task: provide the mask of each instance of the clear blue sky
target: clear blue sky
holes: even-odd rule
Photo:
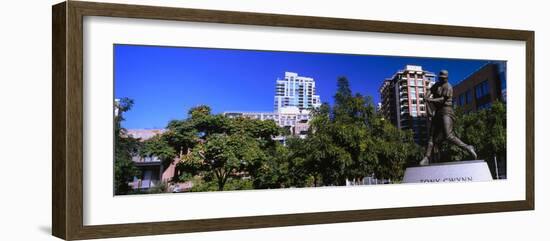
[[[420,65],[426,70],[437,73],[442,69],[449,70],[449,81],[454,85],[488,62],[488,60],[470,60],[357,55],[286,52],[168,47],[126,45],[115,45],[114,50],[115,74],[115,98],[127,97],[134,100],[134,107],[125,115],[126,121],[122,124],[126,128],[134,129],[141,128],[164,128],[170,120],[186,118],[189,108],[202,104],[210,105],[214,113],[221,113],[225,111],[273,111],[275,84],[276,78],[284,78],[284,71],[295,72],[302,76],[313,77],[316,82],[317,92],[321,97],[321,101],[332,104],[336,88],[336,81],[339,76],[348,77],[352,90],[374,98],[376,104],[379,100],[378,89],[384,79],[390,77],[397,71],[404,68],[406,64]]]

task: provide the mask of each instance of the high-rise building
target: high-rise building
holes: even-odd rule
[[[404,130],[409,129],[413,131],[415,142],[421,144],[426,143],[428,134],[427,127],[427,116],[426,107],[424,101],[424,96],[427,91],[435,82],[435,74],[431,72],[422,69],[422,66],[406,65],[405,69],[397,71],[392,77],[384,80],[379,90],[381,97],[381,102],[379,106],[379,110],[383,116],[398,128]]]
[[[291,134],[297,136],[304,138],[307,134],[309,127],[309,121],[311,117],[310,111],[321,106],[320,96],[315,94],[315,82],[313,78],[300,76],[296,73],[290,72],[285,72],[285,79],[276,79],[276,89],[274,99],[274,112],[247,112],[233,111],[225,112],[224,115],[232,118],[243,117],[262,120],[273,120],[279,126],[288,129]],[[276,137],[284,143],[284,137]]]
[[[274,100],[274,109],[276,112],[283,107],[297,107],[301,110],[307,110],[319,107],[321,105],[320,96],[316,95],[315,82],[313,78],[300,76],[296,73],[290,72],[285,72],[285,76],[284,79],[277,79],[276,84],[276,90]]]
[[[115,99],[114,102],[114,115],[116,118],[119,114],[119,111],[120,99]]]
[[[463,111],[467,113],[490,107],[493,102],[497,101],[505,102],[506,94],[506,80],[504,63],[500,64],[491,62],[483,66],[479,69],[471,74],[459,83],[453,87],[453,102],[455,106],[461,107]]]

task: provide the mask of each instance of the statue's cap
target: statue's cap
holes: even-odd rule
[[[439,77],[446,78],[448,78],[448,71],[446,70],[441,70],[439,73]]]

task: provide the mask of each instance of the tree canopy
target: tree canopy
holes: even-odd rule
[[[455,123],[454,129],[456,133],[464,142],[474,146],[478,155],[478,159],[487,160],[491,160],[495,157],[500,158],[505,158],[506,154],[506,107],[501,101],[495,101],[489,108],[468,113],[464,113],[462,109],[458,108],[456,112],[457,119]],[[459,148],[448,145],[444,145],[441,152],[452,161],[463,160],[468,157],[466,153],[462,152]]]
[[[132,99],[124,98],[119,100],[116,105],[117,113],[114,118],[115,157],[114,166],[114,173],[115,177],[114,190],[116,195],[125,194],[131,191],[129,184],[133,179],[136,176],[140,175],[140,171],[134,165],[131,158],[139,153],[139,143],[138,139],[133,138],[127,135],[126,130],[120,125],[124,120],[124,113],[130,110],[134,103]]]
[[[323,104],[319,110],[314,111],[310,126],[310,134],[296,147],[295,154],[305,165],[313,177],[315,186],[320,178],[320,185],[344,185],[346,180],[360,181],[365,177],[370,176],[385,179],[401,180],[407,160],[416,159],[419,155],[421,149],[413,142],[412,133],[397,129],[376,112],[371,97],[365,97],[358,93],[353,94],[349,85],[349,81],[344,77],[340,77],[337,82],[337,91],[334,97],[335,102],[333,107]],[[294,146],[288,146],[292,150]]]
[[[224,190],[224,186],[230,178],[238,178],[243,177],[261,167],[268,158],[268,153],[276,146],[273,138],[281,132],[280,128],[272,121],[264,121],[246,118],[230,118],[221,114],[213,115],[209,107],[204,105],[193,108],[189,111],[189,119],[171,121],[167,127],[167,131],[160,138],[164,139],[164,146],[159,150],[179,150],[180,161],[177,168],[186,175],[183,179],[189,179],[193,176],[198,176],[207,181],[215,182],[218,190]]]

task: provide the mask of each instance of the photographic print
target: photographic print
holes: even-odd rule
[[[52,7],[52,234],[68,240],[229,230],[516,211],[534,210],[534,31],[350,19],[121,4],[68,1]]]
[[[68,240],[244,229],[516,211],[534,210],[534,31],[412,23],[137,5],[68,1],[52,7],[52,235]]]
[[[496,60],[458,59],[295,52],[114,44],[114,53],[114,191],[115,195],[325,187],[387,184],[492,181],[506,178],[506,62]]]

